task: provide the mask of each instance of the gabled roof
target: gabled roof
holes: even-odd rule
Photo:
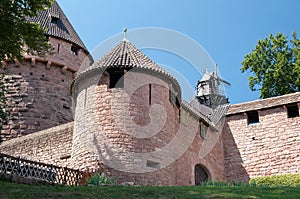
[[[120,67],[129,68],[141,68],[150,69],[164,74],[170,76],[167,72],[166,72],[139,50],[127,40],[125,38],[110,51],[99,60],[92,65],[82,71],[86,71],[97,68],[116,68]]]
[[[49,9],[41,11],[36,17],[29,18],[27,19],[29,22],[40,23],[41,27],[46,30],[45,34],[51,36],[60,38],[76,44],[81,47],[87,51],[88,51],[84,44],[65,15],[60,7],[56,1],[54,1],[53,5]]]

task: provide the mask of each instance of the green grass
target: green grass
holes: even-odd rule
[[[300,198],[300,187],[279,187],[275,188],[243,186],[180,186],[166,187],[144,186],[141,187],[137,186],[114,186],[92,187],[85,186],[81,187],[54,186],[38,185],[28,185],[8,182],[0,181],[0,198],[3,199],[15,198],[22,199],[27,199],[44,198],[49,199],[64,198],[77,199],[82,198],[86,199],[103,198],[124,198],[128,199],[135,198],[156,198],[154,199],[163,198],[198,198],[233,198],[244,199],[249,198],[253,199],[260,198]]]

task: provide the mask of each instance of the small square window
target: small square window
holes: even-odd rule
[[[180,122],[184,124],[186,127],[188,123],[188,119],[189,113],[187,111],[182,108],[181,107],[180,114]]]
[[[299,108],[297,104],[296,103],[294,104],[287,105],[287,112],[288,118],[300,117],[299,116]]]
[[[251,124],[259,123],[259,118],[258,111],[250,111],[245,114],[247,114],[248,124],[248,125]]]
[[[71,48],[71,52],[72,54],[77,56],[78,55],[79,47],[75,45],[72,45]]]

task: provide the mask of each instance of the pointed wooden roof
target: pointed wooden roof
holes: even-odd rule
[[[88,51],[84,44],[69,21],[56,1],[54,1],[53,5],[48,9],[41,11],[38,15],[34,17],[28,18],[26,19],[30,22],[38,23],[40,24],[42,28],[46,30],[45,34],[51,36],[57,37],[68,41],[78,45],[87,51]]]

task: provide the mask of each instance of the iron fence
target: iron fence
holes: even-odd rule
[[[18,176],[40,180],[52,183],[77,186],[83,184],[84,174],[83,172],[65,167],[61,167],[50,164],[47,164],[23,159],[19,157],[15,157],[8,155],[0,153],[0,173],[3,174],[17,175]]]

